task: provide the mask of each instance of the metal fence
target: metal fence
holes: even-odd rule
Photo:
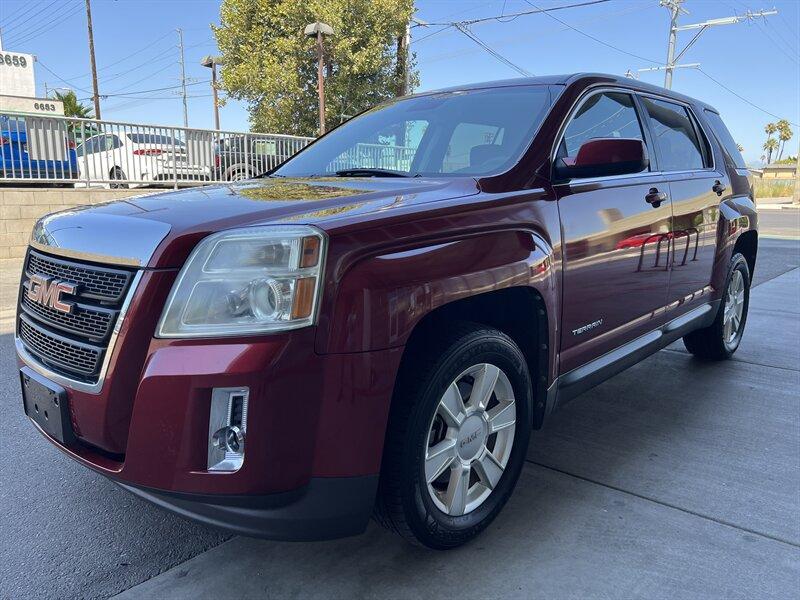
[[[172,187],[241,180],[261,174],[279,165],[310,142],[313,138],[284,135],[237,132],[148,125],[114,121],[20,115],[0,113],[0,184],[44,184],[48,185],[122,187],[158,186]]]

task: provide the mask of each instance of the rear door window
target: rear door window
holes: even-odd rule
[[[642,101],[647,112],[656,146],[659,151],[659,166],[662,171],[673,171],[700,170],[709,165],[706,159],[706,147],[698,136],[698,131],[688,109],[682,105],[643,96]]]
[[[736,167],[740,169],[746,169],[746,164],[740,152],[737,144],[727,128],[719,114],[710,110],[705,110],[705,114],[718,141],[723,148],[731,163]]]

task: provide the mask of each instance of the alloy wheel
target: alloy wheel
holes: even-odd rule
[[[516,404],[513,389],[508,376],[497,366],[487,363],[481,363],[473,366],[461,373],[448,387],[439,402],[429,428],[424,463],[425,480],[430,497],[439,509],[451,516],[462,516],[475,510],[488,498],[500,480],[511,456],[516,425]]]
[[[740,330],[743,315],[745,296],[745,289],[744,278],[738,269],[733,271],[728,287],[725,303],[723,321],[723,331],[724,339],[727,344],[733,343]]]

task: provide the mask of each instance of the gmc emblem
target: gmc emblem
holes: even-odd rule
[[[27,297],[31,301],[51,308],[64,313],[71,314],[74,309],[74,304],[70,302],[66,302],[62,300],[62,294],[75,294],[77,290],[78,286],[75,284],[57,280],[41,275],[32,275],[28,282]]]

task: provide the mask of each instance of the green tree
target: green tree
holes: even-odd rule
[[[55,99],[63,102],[65,115],[66,117],[87,118],[89,119],[94,118],[92,110],[90,107],[79,102],[74,91],[70,90],[65,93],[54,91]]]
[[[766,162],[769,164],[771,161],[773,152],[778,148],[779,144],[777,139],[769,137],[765,143],[764,142],[763,148],[767,154],[767,158]]]
[[[780,160],[782,156],[786,142],[790,140],[794,136],[789,122],[785,119],[780,119],[776,125],[780,143],[780,149],[778,157],[778,160]]]
[[[326,125],[329,129],[346,118],[395,95],[399,87],[400,70],[397,65],[397,45],[413,12],[413,0],[223,0],[220,11],[221,23],[214,30],[224,63],[221,70],[221,87],[230,97],[246,101],[249,106],[251,128],[260,131],[301,135],[318,134],[317,71],[315,41],[303,35],[303,29],[309,22],[322,21],[333,27],[335,34],[325,39],[325,68]],[[417,82],[416,73],[412,72],[412,87]]]

